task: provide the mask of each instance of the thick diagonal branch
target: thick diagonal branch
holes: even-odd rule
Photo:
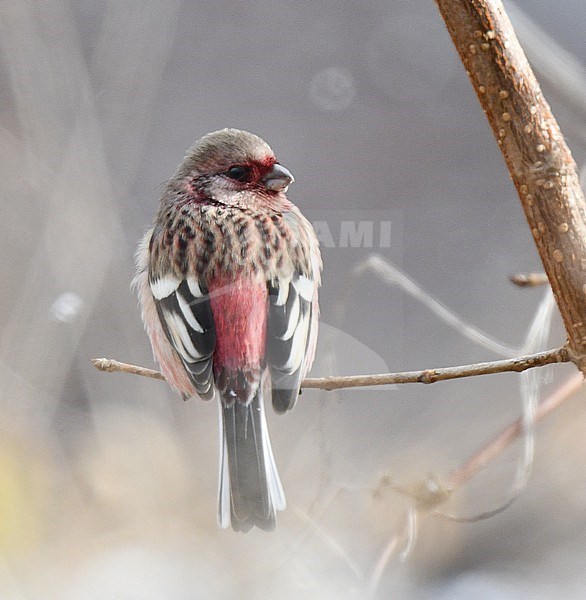
[[[573,359],[582,371],[586,373],[586,202],[580,186],[576,165],[547,102],[530,67],[500,0],[436,0],[440,11],[494,133],[518,193],[566,328]]]

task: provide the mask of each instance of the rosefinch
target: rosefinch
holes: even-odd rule
[[[135,284],[142,309],[142,316],[156,359],[171,386],[186,399],[195,395],[207,400],[219,396],[223,438],[221,444],[219,494],[219,525],[243,532],[256,525],[268,531],[275,527],[276,511],[285,509],[285,498],[271,449],[263,407],[263,393],[270,385],[274,410],[281,414],[294,406],[302,380],[313,362],[317,337],[318,299],[321,265],[318,241],[310,224],[284,194],[294,177],[277,162],[271,149],[262,139],[245,131],[226,129],[205,135],[190,150],[174,176],[167,182],[153,229],[147,232],[138,250]]]

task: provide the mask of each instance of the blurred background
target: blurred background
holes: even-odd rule
[[[421,522],[413,549],[406,558],[384,555],[404,528],[411,500],[387,483],[407,488],[431,475],[441,479],[521,413],[519,375],[510,374],[432,385],[331,393],[308,390],[288,416],[268,415],[273,446],[289,502],[274,534],[225,532],[216,526],[218,454],[217,407],[194,400],[182,403],[163,382],[95,371],[89,359],[103,356],[151,367],[155,366],[130,285],[135,247],[154,217],[161,184],[171,175],[187,149],[200,135],[225,126],[244,128],[264,137],[297,179],[289,196],[317,226],[325,264],[321,297],[323,327],[314,376],[420,369],[502,358],[508,350],[471,341],[396,283],[400,271],[449,310],[514,351],[521,348],[545,290],[515,288],[507,279],[514,272],[540,270],[540,262],[498,148],[432,0],[340,2],[192,2],[177,0],[45,0],[41,2],[5,0],[0,7],[0,273],[0,599],[132,600],[214,598],[437,598],[444,599],[583,598],[586,587],[586,450],[584,393],[578,394],[537,428],[534,472],[525,491],[507,511],[477,524],[453,523],[433,514]],[[586,162],[586,11],[582,0],[518,0],[505,4],[580,167]],[[451,498],[445,510],[469,516],[498,506],[508,494],[522,447],[517,443]],[[551,393],[574,371],[567,365],[540,372],[541,396]],[[563,344],[564,333],[556,312],[550,337],[539,348]]]

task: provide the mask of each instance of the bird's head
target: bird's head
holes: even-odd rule
[[[174,179],[190,186],[196,194],[227,204],[245,203],[250,197],[271,198],[285,193],[294,179],[291,173],[277,162],[272,149],[259,137],[248,132],[236,129],[224,129],[206,135],[196,142],[194,146],[189,150]]]

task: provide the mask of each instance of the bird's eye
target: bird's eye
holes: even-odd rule
[[[249,181],[251,173],[251,169],[248,167],[238,165],[230,168],[225,174],[232,179],[237,180],[235,181],[245,182]]]

